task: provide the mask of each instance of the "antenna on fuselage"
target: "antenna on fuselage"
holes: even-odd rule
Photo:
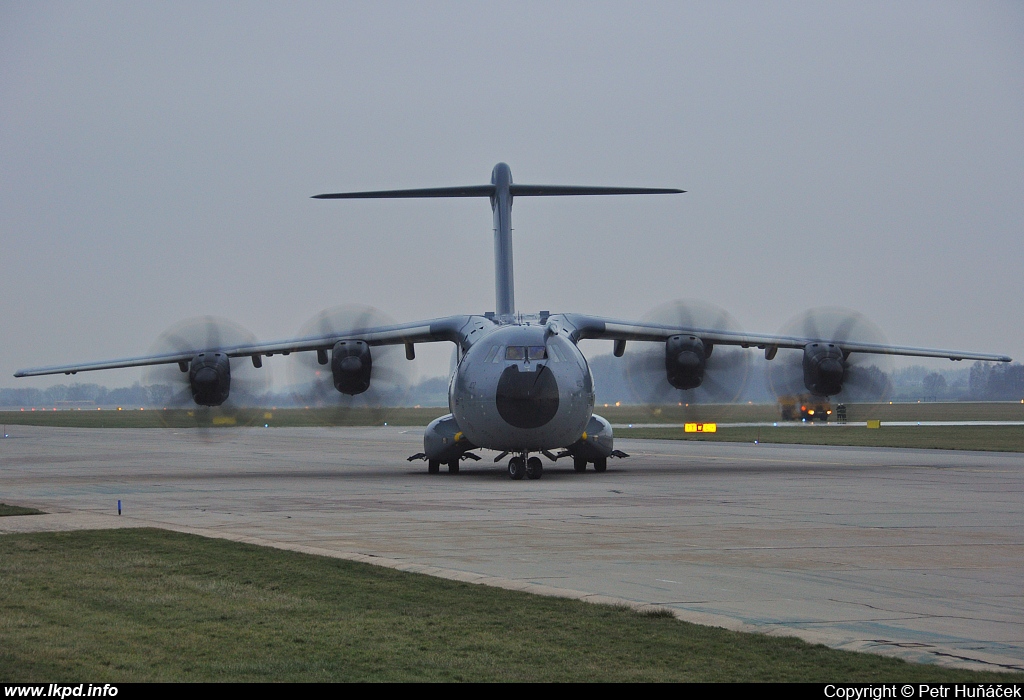
[[[491,184],[485,185],[337,193],[314,195],[316,199],[418,198],[443,197],[489,197],[492,205],[494,229],[496,314],[499,319],[513,319],[515,311],[511,228],[511,210],[514,197],[523,196],[623,195],[628,194],[667,194],[684,193],[681,189],[665,188],[607,187],[513,184],[510,166],[499,162],[492,170]]]

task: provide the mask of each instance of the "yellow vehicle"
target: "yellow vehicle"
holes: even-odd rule
[[[778,399],[782,420],[797,420],[805,422],[818,421],[828,421],[833,412],[829,399],[808,394],[782,396]]]

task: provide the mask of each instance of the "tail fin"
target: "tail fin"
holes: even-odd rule
[[[685,191],[672,188],[636,188],[513,184],[509,165],[499,162],[492,171],[491,184],[470,186],[336,193],[315,195],[316,199],[408,198],[457,197],[486,197],[490,199],[494,218],[496,314],[499,318],[511,319],[515,311],[512,257],[511,224],[511,209],[513,198],[520,196],[632,195],[639,194],[677,194]]]

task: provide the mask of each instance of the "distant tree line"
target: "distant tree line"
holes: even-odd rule
[[[128,387],[110,389],[97,384],[77,384],[67,385],[59,384],[43,390],[35,388],[16,388],[0,389],[0,407],[56,407],[74,405],[148,407],[154,405],[154,394],[160,394],[158,387],[145,387],[138,384]]]
[[[46,389],[28,388],[0,388],[0,409],[23,408],[79,408],[94,407],[154,408],[192,406],[188,387],[161,384],[146,386],[137,383],[129,387],[111,389],[98,384],[59,384]],[[444,377],[431,377],[409,387],[386,402],[401,405],[442,406],[447,405],[448,378]],[[256,396],[246,395],[236,391],[231,398],[242,405],[265,406],[303,406],[312,403],[299,392],[269,392]],[[333,398],[333,391],[314,403],[318,405],[326,403]]]
[[[999,364],[977,362],[970,368],[969,381],[969,398],[976,400],[1024,400],[1024,366],[1019,363]]]
[[[887,374],[872,366],[867,367],[870,383],[887,387],[885,394],[889,400],[904,401],[1017,401],[1024,399],[1024,366],[1019,363],[1010,364],[977,362],[967,367],[957,362],[952,369],[939,371],[918,365],[899,369]],[[595,379],[597,404],[638,403],[638,398],[628,380],[626,356],[620,359],[608,354],[588,358]],[[767,376],[768,362],[753,362],[745,386],[738,398],[737,402],[774,403],[776,399]]]
[[[976,362],[966,368],[938,372],[919,366],[913,366],[893,373],[893,398],[898,400],[961,401],[1019,401],[1024,399],[1024,366],[1019,363],[994,363]]]

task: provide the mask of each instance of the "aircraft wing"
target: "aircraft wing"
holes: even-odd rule
[[[215,351],[224,353],[233,358],[251,357],[256,362],[260,358],[306,351],[329,350],[341,339],[363,340],[371,346],[392,345],[447,341],[460,343],[473,329],[466,329],[479,317],[467,316],[453,316],[398,325],[354,329],[348,330],[342,335],[318,335],[272,342],[237,345],[222,347],[197,347],[171,353],[18,370],[14,376],[23,377],[62,374],[72,375],[78,372],[190,362],[198,353]]]
[[[621,320],[578,314],[563,314],[563,318],[570,334],[576,339],[606,339],[622,341],[663,341],[675,335],[688,334],[696,336],[706,343],[745,347],[754,347],[765,350],[766,356],[774,356],[774,351],[781,348],[800,349],[813,342],[834,343],[846,353],[863,353],[908,356],[946,358],[956,361],[971,360],[1002,362],[1011,362],[1013,358],[1003,355],[858,342],[838,341],[833,339],[744,333],[701,328],[689,328]]]

